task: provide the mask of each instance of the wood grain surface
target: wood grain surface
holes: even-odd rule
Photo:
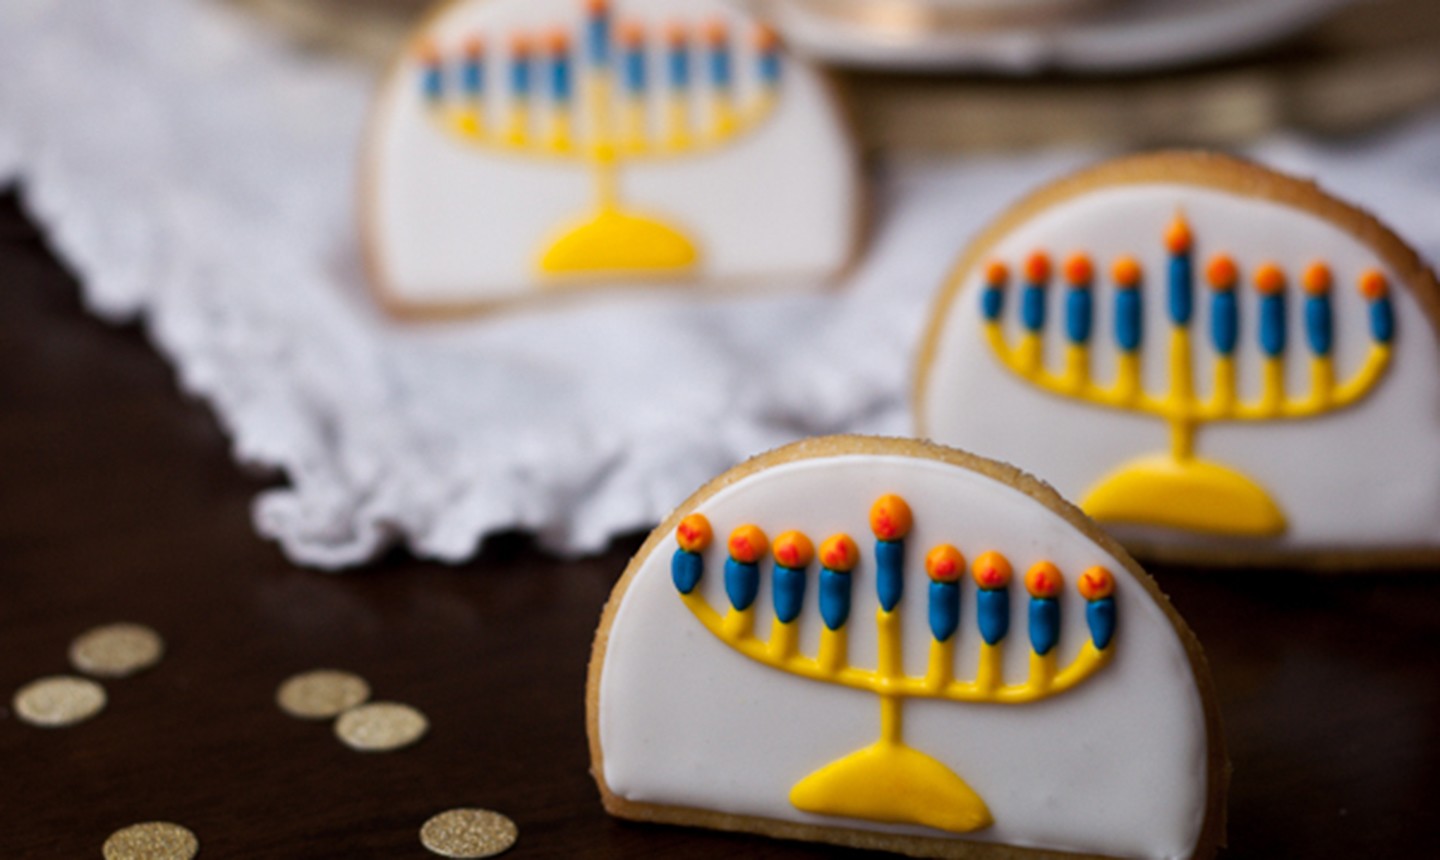
[[[398,552],[369,569],[338,577],[294,567],[250,528],[249,505],[268,478],[242,474],[210,412],[179,393],[173,374],[136,327],[109,327],[82,312],[73,280],[45,249],[41,238],[7,197],[0,204],[0,602],[0,858],[95,858],[110,831],[138,821],[172,819],[199,835],[202,858],[426,857],[417,830],[435,812],[468,804],[501,810],[515,819],[522,835],[513,857],[842,857],[832,849],[609,820],[587,771],[582,690],[591,635],[607,592],[640,539],[628,538],[601,557],[569,563],[544,555],[522,536],[494,538],[477,561],[455,569],[419,563]],[[1440,828],[1440,571],[1378,577],[1314,578],[1283,571],[1215,574],[1200,570],[1160,569],[1155,574],[1208,649],[1217,682],[1234,765],[1229,858],[1435,857]],[[145,622],[164,634],[170,650],[158,667],[130,679],[105,682],[111,703],[99,717],[76,728],[49,731],[22,724],[8,706],[12,692],[35,677],[67,670],[67,643],[93,625],[117,620]],[[344,667],[369,678],[377,697],[411,703],[430,716],[431,732],[416,748],[366,756],[342,747],[325,726],[282,715],[273,700],[276,686],[293,672],[316,667]]]

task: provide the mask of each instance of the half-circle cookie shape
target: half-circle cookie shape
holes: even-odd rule
[[[742,464],[701,489],[656,529],[628,566],[606,607],[592,653],[586,703],[592,765],[607,811],[624,818],[719,828],[935,857],[1209,857],[1223,835],[1224,748],[1207,668],[1197,642],[1148,576],[1109,538],[1048,487],[1011,467],[915,440],[838,436],[798,442]]]
[[[371,284],[384,307],[403,316],[444,315],[603,285],[671,284],[696,289],[757,288],[823,282],[846,266],[858,241],[862,194],[856,154],[831,87],[816,69],[790,53],[766,25],[721,0],[454,0],[429,16],[402,51],[381,86],[362,159],[361,230]]]
[[[1043,477],[1140,555],[1237,564],[1276,562],[1322,566],[1404,564],[1440,558],[1440,286],[1416,253],[1374,218],[1307,183],[1245,161],[1203,153],[1157,153],[1101,164],[1042,189],[1002,216],[969,247],[937,300],[921,350],[914,393],[916,434],[1017,464]]]

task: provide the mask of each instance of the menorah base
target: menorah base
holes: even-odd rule
[[[683,271],[694,266],[699,256],[695,245],[680,231],[655,219],[607,207],[591,219],[567,231],[544,252],[539,265],[543,273],[559,276],[626,273],[647,274]]]
[[[1129,462],[1099,481],[1080,504],[1086,513],[1098,521],[1167,527],[1205,533],[1266,538],[1283,533],[1287,526],[1284,514],[1264,489],[1237,471],[1212,462],[1200,460],[1180,460],[1167,456],[1153,456]]]
[[[914,824],[962,834],[990,826],[994,821],[986,804],[963,780],[937,760],[903,744],[883,740],[821,768],[796,784],[790,792],[790,802],[798,809],[815,814],[897,824]]]

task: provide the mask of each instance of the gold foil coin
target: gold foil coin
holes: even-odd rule
[[[70,676],[52,676],[33,681],[16,692],[12,701],[13,708],[20,719],[32,725],[44,727],[66,727],[82,722],[95,716],[105,707],[107,700],[106,692],[101,685],[88,679]]]
[[[448,858],[489,858],[505,852],[515,844],[518,838],[518,828],[510,818],[494,811],[472,808],[459,808],[438,814],[429,819],[420,830],[421,843],[432,853]]]
[[[107,839],[102,848],[104,860],[189,860],[198,854],[199,844],[195,835],[188,829],[177,824],[166,822],[148,822],[131,825],[115,832]]]
[[[89,630],[73,641],[69,651],[69,659],[74,669],[89,675],[108,678],[123,678],[148,668],[159,662],[164,652],[164,640],[152,629],[143,625],[131,623],[114,623]]]
[[[356,707],[343,713],[335,723],[335,733],[342,742],[355,750],[368,752],[397,750],[417,742],[428,731],[428,720],[421,712],[405,704],[390,702],[377,702]]]
[[[314,720],[330,719],[369,700],[371,690],[365,679],[352,673],[336,670],[320,669],[295,675],[283,682],[276,692],[276,701],[279,707],[288,714],[299,719]]]

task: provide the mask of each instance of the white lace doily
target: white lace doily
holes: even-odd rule
[[[423,558],[463,560],[493,531],[521,528],[535,532],[547,547],[569,553],[597,550],[614,534],[651,525],[710,477],[750,455],[800,436],[839,431],[906,433],[908,375],[926,307],[955,256],[984,221],[1030,187],[1095,156],[1081,151],[944,163],[890,165],[875,178],[875,227],[868,253],[843,289],[826,293],[691,301],[682,295],[636,295],[585,306],[431,326],[398,326],[379,315],[363,293],[352,211],[356,148],[374,80],[367,68],[307,56],[223,7],[201,0],[7,0],[0,8],[0,177],[19,179],[24,204],[81,281],[86,306],[106,320],[140,319],[189,392],[213,405],[241,462],[279,470],[287,484],[257,499],[254,522],[299,562],[332,569],[358,564],[398,541]],[[1345,148],[1276,140],[1257,154],[1374,207],[1433,258],[1440,248],[1440,118],[1434,117]]]

